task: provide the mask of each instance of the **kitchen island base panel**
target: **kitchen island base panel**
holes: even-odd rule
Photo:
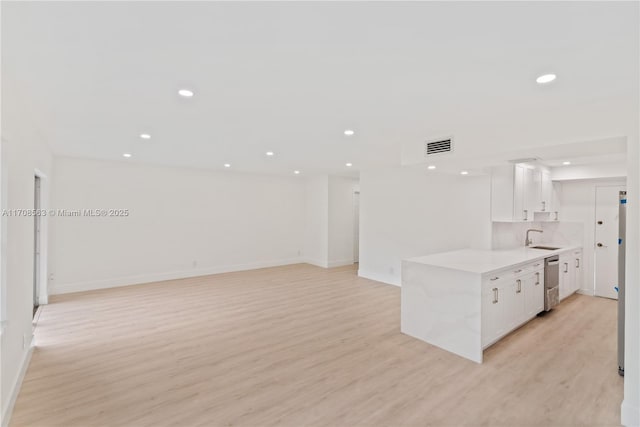
[[[402,269],[401,310],[401,332],[478,363],[482,363],[481,282],[481,276],[474,273],[437,267],[403,260]]]

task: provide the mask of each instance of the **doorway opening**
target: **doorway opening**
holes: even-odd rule
[[[360,211],[359,206],[359,201],[360,191],[354,191],[354,249],[353,247],[354,252],[353,254],[354,264],[359,264],[359,215]]]
[[[34,189],[33,198],[34,202],[33,229],[33,278],[32,287],[33,299],[32,303],[34,322],[38,311],[38,307],[48,302],[47,278],[47,237],[48,223],[47,218],[48,208],[47,204],[48,196],[48,183],[46,175],[36,169],[34,175]]]
[[[42,205],[41,200],[41,177],[36,174],[34,178],[34,251],[33,274],[33,314],[34,318],[39,306],[40,282],[41,246],[41,233],[42,229],[41,212]]]

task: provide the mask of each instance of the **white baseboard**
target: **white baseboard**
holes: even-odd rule
[[[319,267],[325,268],[329,268],[328,262],[320,260],[308,258],[304,258],[300,261],[302,262],[313,265]]]
[[[333,260],[327,261],[308,258],[304,258],[301,262],[324,268],[331,268],[349,265],[353,265],[354,263],[353,259],[337,260]]]
[[[394,276],[388,275],[383,275],[364,270],[361,267],[358,271],[358,276],[361,277],[383,283],[400,287],[401,285],[401,279]]]
[[[328,268],[338,267],[343,266],[349,265],[353,265],[354,263],[353,259],[347,259],[343,260],[332,260],[328,262]]]
[[[94,290],[126,286],[162,281],[180,279],[224,273],[242,271],[302,263],[306,261],[298,257],[289,259],[224,266],[163,273],[156,273],[106,279],[91,281],[71,283],[50,286],[49,295],[62,294]]]
[[[627,402],[628,398],[622,401],[621,410],[621,425],[629,427],[635,427],[640,426],[640,407]]]
[[[1,427],[8,427],[13,410],[29,365],[33,351],[34,345],[33,337],[32,342],[24,356],[18,373],[11,388],[10,395],[7,405],[3,410],[1,420],[2,418]]]

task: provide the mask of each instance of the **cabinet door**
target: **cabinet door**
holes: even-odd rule
[[[553,210],[553,185],[551,179],[551,175],[549,171],[543,170],[541,173],[541,196],[540,205],[541,211],[552,212]]]
[[[533,220],[533,212],[541,210],[541,170],[528,168],[525,171],[525,208],[528,213],[528,219]]]
[[[560,272],[559,285],[560,287],[559,292],[561,300],[572,294],[575,290],[575,286],[576,282],[575,277],[575,259],[572,253],[567,254],[562,254],[560,257]]]
[[[580,290],[583,286],[584,275],[583,274],[582,255],[582,251],[574,251],[574,265],[575,269],[574,280],[574,290],[576,291]]]
[[[514,174],[514,183],[513,206],[513,220],[527,220],[529,217],[534,218],[532,213],[525,212],[525,175],[526,167],[519,165],[515,165]]]
[[[503,305],[499,300],[499,287],[495,287],[488,291],[482,294],[482,344],[483,348],[492,343],[504,333],[504,326]]]
[[[526,320],[530,319],[544,310],[544,284],[543,271],[540,270],[523,277],[525,301]]]
[[[506,328],[510,331],[523,323],[526,319],[524,292],[524,284],[522,279],[518,278],[519,279],[513,279],[504,289],[504,312]]]

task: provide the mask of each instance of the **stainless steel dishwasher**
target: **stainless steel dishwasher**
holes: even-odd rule
[[[545,266],[544,270],[545,278],[544,277],[545,295],[544,310],[549,311],[559,303],[559,256],[555,255],[547,258],[545,258]]]

